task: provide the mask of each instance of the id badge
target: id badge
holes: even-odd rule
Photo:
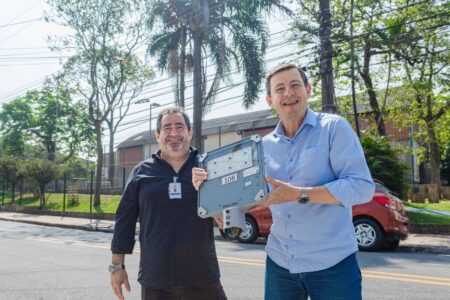
[[[174,182],[169,184],[169,199],[180,199],[182,198],[181,183],[177,182],[178,178],[176,177],[173,178]]]

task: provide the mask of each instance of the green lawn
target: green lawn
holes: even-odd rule
[[[408,212],[411,224],[445,224],[450,225],[450,217],[413,212]],[[121,196],[119,195],[101,195],[101,205],[98,207],[93,207],[93,212],[104,213],[115,213]],[[68,205],[67,200],[67,194],[66,197],[66,205],[65,210],[75,212],[89,212],[90,208],[90,195],[86,194],[79,194],[79,205]],[[44,209],[58,211],[63,211],[63,194],[56,193],[54,194],[46,194],[46,204]],[[405,206],[444,211],[450,211],[450,201],[446,200],[436,204],[412,203],[404,202]],[[39,206],[39,201],[33,199],[31,194],[23,194],[22,205],[27,206]],[[4,197],[4,204],[11,204],[11,197],[9,195]],[[18,193],[16,196],[16,204],[20,204]],[[0,202],[1,200],[1,193],[0,195]]]
[[[441,200],[440,203],[428,203],[430,204],[424,203],[415,203],[403,202],[405,206],[415,207],[416,208],[433,210],[444,211],[450,212],[450,200]]]
[[[434,214],[421,213],[417,212],[408,212],[408,215],[410,219],[410,223],[413,224],[435,224],[446,225],[450,225],[450,217],[446,216],[442,216]]]
[[[101,195],[101,205],[98,207],[92,207],[92,212],[105,213],[115,213],[121,196],[119,195]],[[86,194],[79,194],[79,205],[68,205],[68,197],[66,194],[65,207],[65,211],[80,212],[90,212],[90,195]],[[46,205],[42,208],[47,210],[62,211],[63,209],[63,193],[56,193],[54,194],[46,194]],[[24,206],[39,206],[39,200],[34,200],[32,194],[23,194],[22,204],[20,202],[18,193],[16,196],[15,202],[18,206],[20,204]],[[11,204],[11,197],[9,196],[4,198],[4,204]],[[0,201],[1,201],[1,194],[0,196]],[[0,202],[0,206],[2,203]]]

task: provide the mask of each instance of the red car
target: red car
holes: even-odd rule
[[[353,222],[359,249],[363,251],[390,250],[395,250],[399,245],[399,241],[407,238],[409,231],[409,220],[401,200],[397,197],[378,180],[374,180],[376,186],[376,190],[373,198],[369,203],[353,206]],[[270,227],[272,223],[272,216],[269,208],[263,208],[254,212],[246,214],[246,230],[241,230],[240,234],[237,236],[237,240],[244,243],[252,243],[259,237],[267,237],[270,232]],[[223,237],[228,238],[225,233],[221,231]]]

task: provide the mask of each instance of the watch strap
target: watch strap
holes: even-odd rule
[[[110,273],[114,272],[118,270],[125,269],[125,265],[123,264],[111,264],[108,269]]]
[[[309,196],[308,191],[305,187],[301,187],[300,190],[300,195],[298,201],[301,204],[305,204],[309,202]]]

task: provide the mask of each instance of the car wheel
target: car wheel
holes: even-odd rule
[[[383,242],[384,235],[383,231],[379,225],[374,221],[370,219],[366,218],[355,219],[353,222],[359,250],[364,251],[374,251],[378,250],[381,246]]]
[[[258,227],[256,221],[251,217],[246,215],[245,219],[245,223],[246,229],[241,231],[237,238],[237,240],[243,243],[252,243],[257,239],[259,232]]]
[[[392,240],[386,240],[383,242],[382,249],[386,251],[392,251],[396,250],[399,246],[400,240],[396,239]]]

